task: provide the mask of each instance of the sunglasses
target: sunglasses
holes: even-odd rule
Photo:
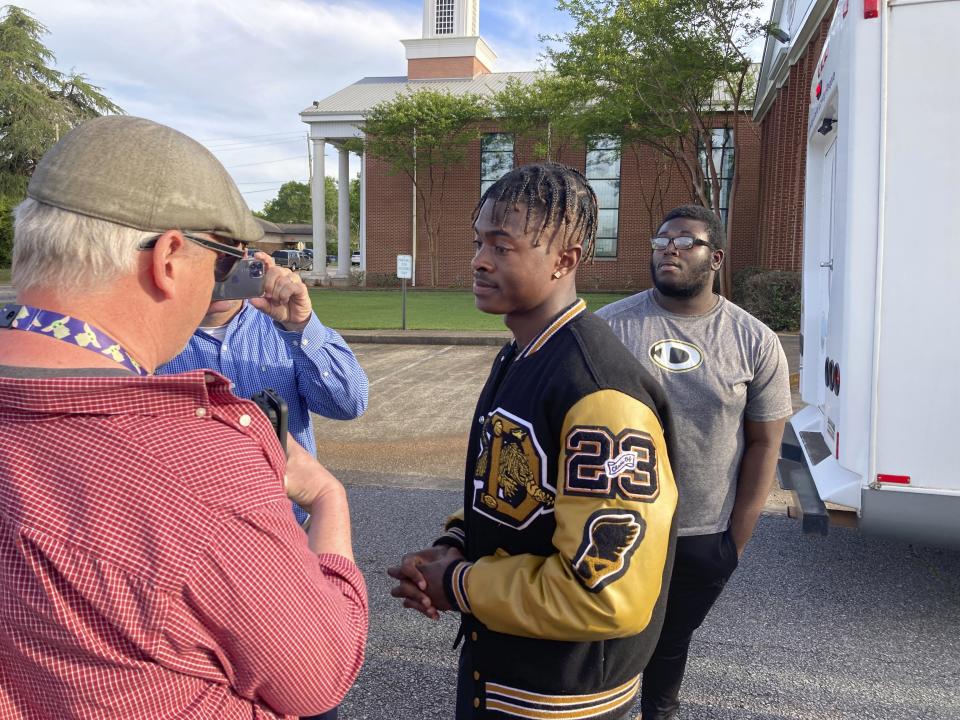
[[[651,239],[651,246],[653,250],[665,250],[672,241],[676,249],[681,250],[687,250],[696,245],[700,245],[712,247],[711,243],[700,239],[689,236],[668,237],[664,236],[659,236]]]
[[[208,249],[214,250],[217,254],[214,269],[214,275],[216,282],[224,282],[236,266],[237,262],[245,256],[245,249],[212,240],[180,231],[182,235],[189,240]],[[161,235],[157,235],[143,242],[138,246],[140,250],[153,249]]]

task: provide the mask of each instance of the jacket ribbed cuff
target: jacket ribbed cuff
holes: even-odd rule
[[[462,527],[458,525],[454,525],[444,530],[446,531],[432,543],[433,546],[444,545],[456,548],[465,553],[465,533]]]
[[[474,564],[465,560],[450,564],[444,574],[443,586],[449,603],[453,609],[463,613],[473,614],[467,595],[466,588],[467,577]]]

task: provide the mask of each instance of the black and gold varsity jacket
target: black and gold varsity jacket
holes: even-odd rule
[[[581,299],[556,318],[528,347],[520,351],[513,342],[499,353],[478,402],[469,439],[463,511],[451,517],[437,542],[461,547],[467,559],[449,567],[444,581],[451,604],[461,612],[470,666],[460,669],[473,675],[477,696],[473,701],[476,718],[613,718],[627,712],[639,689],[640,674],[656,644],[662,621],[673,555],[677,491],[667,455],[664,427],[670,427],[662,391],[601,319],[587,312]]]

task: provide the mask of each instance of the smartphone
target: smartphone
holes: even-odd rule
[[[244,257],[238,261],[235,267],[225,280],[214,284],[212,300],[216,301],[221,300],[243,299],[263,296],[264,290],[266,269],[263,261],[248,257]]]
[[[262,410],[273,426],[285,455],[287,454],[287,444],[288,422],[287,416],[288,410],[286,401],[273,389],[268,388],[253,395],[251,399]]]

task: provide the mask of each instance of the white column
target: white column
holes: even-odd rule
[[[341,145],[338,149],[339,155],[338,198],[338,268],[335,278],[348,278],[350,274],[351,263],[350,240],[349,178],[349,151]]]
[[[366,167],[366,154],[365,150],[360,156],[360,228],[359,232],[360,258],[360,270],[365,273],[366,271],[366,258],[367,252],[366,239],[366,221],[367,217],[366,208],[366,179],[365,175]]]
[[[312,275],[324,278],[327,274],[326,255],[325,190],[325,168],[324,164],[325,138],[312,138],[313,166],[313,175],[311,179],[312,214],[312,236],[314,259]]]

